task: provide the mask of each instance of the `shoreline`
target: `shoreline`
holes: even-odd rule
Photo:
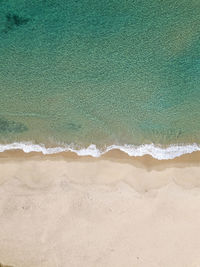
[[[46,159],[55,161],[58,160],[72,161],[74,160],[78,162],[97,162],[102,160],[106,160],[114,162],[126,163],[138,167],[150,170],[156,169],[160,169],[160,170],[172,167],[184,167],[185,165],[190,166],[200,166],[200,151],[196,151],[189,154],[184,154],[180,156],[173,159],[167,159],[159,160],[154,158],[150,155],[138,156],[130,156],[124,152],[117,149],[108,152],[104,154],[97,158],[90,156],[78,156],[75,152],[67,151],[62,152],[53,154],[48,154],[44,155],[43,153],[39,152],[31,152],[27,153],[21,150],[18,149],[14,150],[8,150],[0,153],[0,162],[3,160],[25,160],[29,159],[38,160],[46,160]]]
[[[91,156],[95,158],[101,157],[113,151],[117,150],[123,152],[129,156],[134,157],[141,157],[147,155],[151,156],[156,159],[160,160],[164,160],[173,159],[181,156],[187,154],[191,154],[191,153],[200,151],[200,145],[196,143],[190,144],[172,144],[167,146],[151,144],[133,145],[128,144],[120,145],[112,145],[106,146],[100,150],[96,145],[92,144],[87,147],[81,147],[77,148],[76,146],[72,145],[65,145],[53,147],[47,147],[43,144],[34,144],[31,142],[13,142],[15,143],[4,144],[0,144],[0,151],[1,153],[12,150],[21,150],[26,153],[38,152],[44,155],[59,154],[65,152],[72,152],[80,156]]]
[[[199,266],[200,262],[199,252],[200,240],[198,233],[200,221],[200,152],[196,152],[171,160],[157,160],[149,156],[139,157],[130,157],[126,154],[118,150],[113,150],[99,158],[87,157],[81,157],[71,152],[64,152],[59,154],[45,155],[37,152],[27,153],[20,151],[7,151],[0,154],[0,262],[3,266],[22,267],[108,267],[112,266],[119,267],[129,266],[146,267],[184,267]]]

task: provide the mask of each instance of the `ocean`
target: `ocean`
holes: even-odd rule
[[[11,149],[22,149],[26,152],[39,151],[46,153],[52,153],[71,150],[80,155],[89,155],[98,156],[112,149],[120,149],[132,156],[138,156],[149,154],[158,159],[168,159],[200,149],[200,0],[194,0],[41,0],[0,0],[0,151]]]

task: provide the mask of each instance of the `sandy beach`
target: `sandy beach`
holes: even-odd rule
[[[37,153],[26,154],[20,151],[0,153],[0,261],[4,266],[23,267],[133,267],[196,267],[200,265],[200,152],[195,153],[172,160],[161,161],[155,160],[150,157],[132,158],[118,151],[113,151],[97,159],[86,157],[79,157],[71,153],[47,156]]]

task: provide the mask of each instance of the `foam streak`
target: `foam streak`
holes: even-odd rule
[[[35,152],[40,152],[44,154],[53,154],[57,153],[70,151],[75,153],[80,156],[86,156],[99,157],[109,151],[117,149],[126,153],[130,156],[135,156],[135,157],[139,156],[150,155],[154,158],[159,159],[157,160],[172,159],[178,157],[184,154],[188,154],[196,151],[200,151],[200,145],[196,144],[182,145],[171,145],[165,148],[160,147],[153,144],[146,144],[138,146],[132,145],[113,145],[109,146],[103,150],[98,149],[96,146],[92,144],[86,148],[76,149],[71,145],[67,145],[58,147],[48,148],[44,146],[46,145],[40,144],[34,144],[30,142],[23,142],[25,143],[19,142],[21,143],[0,144],[0,153],[9,150],[22,150],[26,153]]]

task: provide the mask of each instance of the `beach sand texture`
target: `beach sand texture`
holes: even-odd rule
[[[113,152],[99,159],[95,159],[87,157],[78,157],[72,154],[66,153],[71,156],[44,156],[33,154],[26,155],[21,152],[9,152],[1,154],[0,163],[0,261],[4,266],[23,267],[122,267],[126,266],[141,267],[187,267],[200,266],[200,181],[199,177],[200,163],[200,153],[184,156],[175,160],[161,161],[154,160],[150,157],[134,158],[126,157],[120,152]]]

